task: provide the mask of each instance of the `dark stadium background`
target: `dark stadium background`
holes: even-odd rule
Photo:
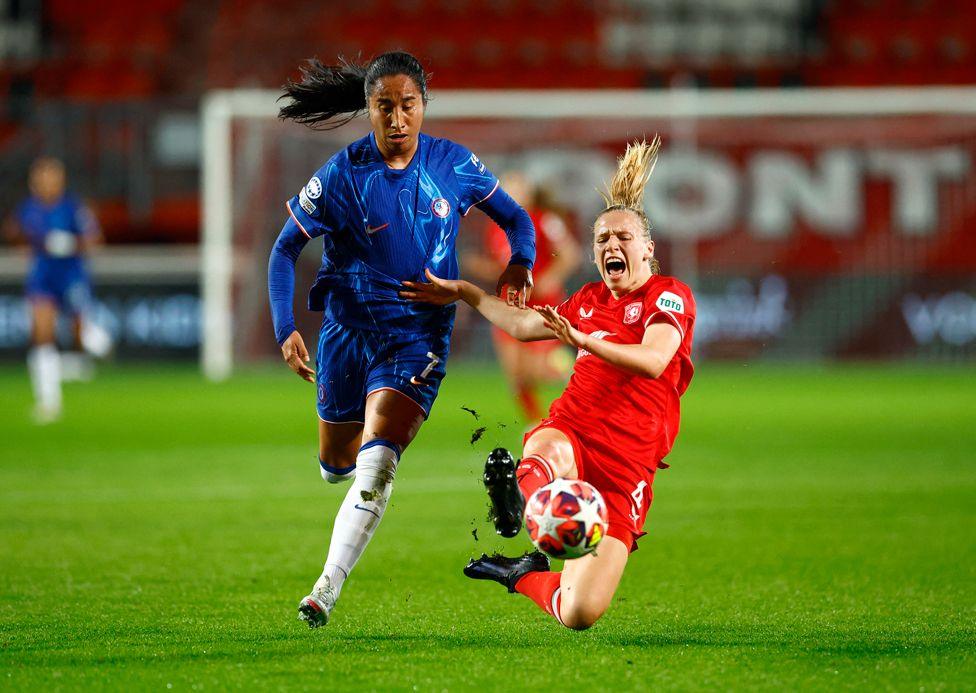
[[[71,188],[91,201],[104,228],[107,246],[95,261],[100,320],[119,338],[118,357],[195,357],[199,344],[199,253],[201,230],[201,97],[211,89],[278,88],[307,56],[364,58],[394,47],[416,52],[432,73],[432,93],[454,89],[627,89],[712,88],[889,87],[972,84],[976,80],[975,9],[969,1],[921,0],[828,2],[812,0],[447,1],[429,0],[300,3],[151,0],[142,3],[9,0],[0,6],[0,214],[6,216],[26,191],[26,170],[32,158],[47,152],[67,161]],[[738,204],[693,245],[697,274],[691,278],[702,302],[697,349],[700,357],[797,359],[880,358],[968,359],[976,352],[974,206],[974,120],[965,118],[954,124],[866,119],[853,128],[827,120],[825,129],[802,123],[785,135],[755,119],[741,127],[702,124],[695,136],[697,149],[733,168]],[[770,149],[800,158],[814,179],[824,170],[823,152],[849,150],[857,172],[859,217],[843,229],[796,213],[785,228],[755,232],[750,172],[757,156]],[[949,142],[960,161],[937,173],[929,218],[921,228],[899,229],[894,209],[924,203],[871,164],[872,151],[893,145],[926,153]],[[28,329],[19,292],[24,259],[5,248],[0,259],[0,354],[19,359]],[[239,355],[270,354],[267,318],[255,293],[241,322],[253,323]],[[260,177],[287,180],[271,197],[284,197],[326,157],[314,153],[299,164],[258,167]],[[274,237],[281,220],[265,218],[250,249],[259,256]],[[670,269],[672,223],[659,225],[659,254]],[[678,184],[670,193],[693,207],[707,191]],[[623,143],[619,134],[595,143],[609,157]],[[477,214],[465,226],[467,239],[476,237],[482,223]],[[680,135],[656,123],[643,125],[662,129],[667,147]],[[578,235],[585,236],[587,219],[573,219]],[[500,159],[487,150],[482,157],[499,166]]]
[[[976,681],[976,427],[976,1],[964,0],[434,0],[280,2],[272,0],[0,0],[0,219],[24,196],[30,161],[51,154],[66,161],[70,187],[92,203],[107,241],[93,259],[97,320],[117,338],[117,351],[92,382],[66,384],[64,418],[48,427],[33,426],[25,355],[29,326],[22,290],[27,257],[0,240],[0,687],[13,690],[148,689],[510,690],[549,687],[620,690],[972,690]],[[665,146],[647,198],[663,266],[693,286],[698,302],[694,381],[682,401],[682,431],[655,488],[647,531],[607,615],[591,632],[564,632],[526,601],[463,579],[459,570],[469,555],[512,547],[491,535],[478,476],[486,453],[497,443],[517,450],[523,431],[482,322],[461,311],[449,373],[432,415],[404,458],[387,518],[346,588],[332,624],[314,633],[296,623],[294,608],[320,564],[334,511],[343,492],[318,480],[311,390],[280,363],[268,316],[264,270],[284,205],[330,153],[366,130],[362,121],[326,135],[264,117],[231,126],[231,183],[221,193],[234,197],[230,323],[207,323],[202,304],[204,110],[218,90],[247,91],[272,114],[274,93],[307,57],[367,59],[389,48],[413,51],[432,73],[427,129],[467,144],[497,171],[524,165],[555,187],[585,248],[601,181],[628,138],[661,132]],[[433,119],[436,110],[474,97],[471,90],[521,90],[524,105],[576,89],[564,104],[586,110],[600,95],[659,106],[732,102],[752,108],[752,118],[673,118],[630,111],[594,119]],[[208,325],[233,356],[234,376],[214,384],[200,374],[201,340]],[[858,106],[846,116],[755,116],[766,104],[832,107],[849,99]],[[476,212],[462,226],[462,251],[478,242],[484,218]],[[870,114],[893,101],[923,106],[910,114]],[[313,345],[317,315],[298,311],[306,344]],[[298,268],[303,287],[318,265],[310,248]],[[595,278],[585,265],[570,285]]]

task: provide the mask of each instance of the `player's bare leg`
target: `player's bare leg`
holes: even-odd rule
[[[603,537],[597,552],[577,559],[565,561],[562,572],[550,572],[548,558],[538,551],[512,558],[498,555],[483,557],[470,561],[463,573],[470,578],[498,581],[511,592],[518,592],[528,597],[561,624],[571,629],[584,630],[594,625],[607,609],[612,600],[626,565],[629,554],[626,545],[615,537]]]
[[[405,449],[412,441],[420,429],[425,419],[424,411],[413,399],[398,391],[384,388],[371,393],[366,400],[366,411],[363,438],[364,444],[376,439],[386,439]]]
[[[355,477],[356,459],[362,440],[363,424],[358,422],[332,423],[320,420],[318,428],[319,434],[319,450],[318,457],[321,474],[324,480],[330,483],[340,483],[351,480]]]
[[[588,629],[601,617],[608,607],[618,586],[629,557],[628,547],[616,537],[607,536],[602,539],[596,552],[564,563],[560,581],[560,591],[557,618],[564,626],[578,630]]]
[[[573,444],[565,433],[556,428],[548,427],[536,431],[526,442],[523,449],[523,459],[534,457],[546,462],[552,473],[551,481],[557,478],[564,478],[575,479],[578,474]]]
[[[521,491],[527,501],[537,489],[559,478],[574,479],[578,476],[574,447],[568,436],[557,428],[548,427],[537,430],[525,443],[522,459],[517,470],[518,482]]]
[[[550,572],[547,558],[538,551],[514,558],[497,555],[471,560],[463,572],[470,578],[492,580],[504,585],[512,592],[518,592],[530,598],[564,626],[580,630],[589,628],[602,616],[612,599],[630,554],[623,542],[613,537],[604,537],[597,552],[575,560],[566,561],[562,572]],[[554,428],[543,428],[533,434],[525,444],[523,459],[518,467],[518,484],[526,499],[538,488],[560,478],[577,478],[578,474],[573,445],[566,433]]]
[[[60,416],[62,405],[60,356],[55,341],[55,334],[57,315],[57,305],[48,298],[35,297],[31,301],[32,333],[32,346],[28,354],[28,365],[35,397],[34,419],[39,423],[50,423]]]
[[[352,461],[355,466],[355,478],[336,516],[324,570],[312,591],[299,605],[299,618],[306,621],[311,628],[326,624],[345,581],[363,553],[385,513],[400,455],[413,439],[424,421],[424,412],[416,402],[398,391],[383,389],[370,394],[366,402],[365,422],[360,430],[360,444]],[[329,427],[329,433],[334,435],[328,441],[341,454],[335,459],[345,462],[346,469],[351,466],[349,458],[354,438],[347,437],[343,446],[341,436],[351,434]]]

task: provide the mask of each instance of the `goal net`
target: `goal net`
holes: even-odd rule
[[[665,143],[645,200],[663,270],[692,285],[698,300],[696,349],[698,358],[772,359],[891,358],[966,359],[976,351],[976,89],[919,89],[585,92],[440,92],[428,104],[424,132],[460,142],[478,154],[497,175],[516,168],[551,192],[585,251],[589,249],[591,224],[602,203],[596,191],[609,177],[627,141],[660,133]],[[235,363],[277,356],[267,303],[266,270],[268,254],[285,216],[284,204],[332,154],[369,131],[365,117],[334,131],[316,131],[277,120],[276,91],[231,90],[210,93],[204,102],[204,218],[201,286],[204,304],[202,365],[209,378],[226,377]],[[304,310],[304,295],[320,262],[321,242],[310,242],[297,269],[296,318],[308,344],[314,343],[320,316]],[[485,356],[490,348],[486,325],[460,310],[451,358]],[[464,219],[458,241],[463,275],[465,252],[480,248],[488,219],[477,212]],[[569,288],[599,278],[590,262],[585,262]]]

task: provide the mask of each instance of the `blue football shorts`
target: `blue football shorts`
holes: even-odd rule
[[[90,302],[91,296],[90,281],[84,265],[79,262],[41,261],[35,262],[28,275],[26,283],[26,294],[28,299],[37,298],[45,298],[55,302],[59,309],[72,315],[78,315],[84,312]]]
[[[421,408],[426,419],[429,414],[444,376],[450,345],[450,330],[445,330],[434,333],[390,334],[347,327],[327,319],[322,324],[319,336],[316,364],[317,406],[319,419],[331,423],[364,422],[366,396],[378,390],[391,389],[406,395]]]

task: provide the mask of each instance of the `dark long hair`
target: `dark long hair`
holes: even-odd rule
[[[405,75],[414,81],[420,90],[424,104],[428,102],[427,85],[428,76],[419,61],[413,55],[403,52],[390,52],[379,55],[364,65],[352,63],[340,58],[338,65],[326,65],[315,58],[310,59],[301,68],[301,77],[298,82],[289,80],[283,88],[285,93],[278,99],[291,99],[279,111],[279,119],[289,119],[316,129],[334,129],[347,123],[367,109],[369,95],[380,78],[396,75]]]

